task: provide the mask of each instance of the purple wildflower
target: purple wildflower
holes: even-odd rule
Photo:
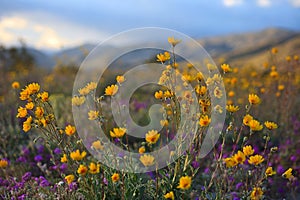
[[[25,148],[22,149],[22,152],[24,156],[31,154],[30,153],[29,149],[25,147]]]
[[[23,163],[27,162],[27,159],[23,156],[21,156],[15,161]]]
[[[64,164],[61,164],[60,169],[63,173],[67,168],[68,166],[66,163],[62,163]]]
[[[22,181],[25,182],[26,182],[31,179],[32,173],[30,172],[26,172],[22,177]]]
[[[36,155],[34,158],[35,161],[37,162],[41,162],[43,159],[44,158],[40,155]]]
[[[25,194],[21,194],[23,195],[18,196],[18,200],[25,200],[26,199],[26,195]]]
[[[37,150],[39,154],[43,153],[44,151],[44,146],[42,145],[40,145]]]
[[[108,185],[108,181],[104,176],[103,181],[103,183],[106,185]]]
[[[196,161],[193,161],[192,164],[192,166],[194,169],[199,168],[200,164]]]
[[[298,159],[297,158],[295,155],[292,155],[290,158],[291,161],[294,162]]]
[[[285,169],[284,170],[283,166],[279,165],[277,168],[277,174],[281,174],[284,173]]]
[[[42,176],[39,177],[40,183],[39,185],[42,187],[46,187],[51,185],[50,184],[46,178]]]
[[[240,182],[236,184],[236,190],[239,190],[244,184],[241,182]]]
[[[61,152],[62,151],[58,148],[55,148],[53,151],[54,154],[60,154]]]

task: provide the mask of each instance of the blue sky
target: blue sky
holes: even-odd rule
[[[8,46],[17,44],[20,38],[26,41],[28,46],[32,46],[36,48],[54,50],[77,45],[88,42],[99,42],[114,34],[130,29],[151,26],[174,29],[195,38],[199,38],[236,33],[261,30],[265,28],[276,27],[291,29],[300,31],[300,0],[196,0],[104,0],[106,1],[96,0],[79,1],[73,0],[51,0],[47,1],[37,0],[0,0],[0,43]]]

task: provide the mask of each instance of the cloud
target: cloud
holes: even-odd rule
[[[3,18],[0,22],[0,27],[4,28],[8,28],[21,29],[25,27],[26,27],[27,23],[28,22],[24,19],[17,17],[7,17]]]
[[[290,0],[290,3],[295,7],[300,8],[300,0]]]
[[[99,42],[108,37],[108,35],[100,31],[85,27],[81,25],[75,24],[53,16],[47,16],[46,14],[36,13],[29,13],[31,14],[23,13],[17,15],[4,17],[1,19],[0,17],[0,44],[9,45],[7,46],[19,44],[19,39],[21,38],[27,43],[36,48],[43,49],[50,49],[54,50],[59,49],[66,46],[72,46],[81,44],[88,41]]]
[[[271,1],[269,0],[257,0],[257,2],[258,6],[263,7],[267,7],[271,6]]]
[[[8,43],[9,43],[13,42],[15,38],[14,37],[14,36],[0,27],[0,36],[1,40],[6,41]]]
[[[33,28],[33,30],[40,34],[40,36],[38,40],[36,42],[36,46],[39,48],[47,47],[50,48],[59,48],[62,46],[65,41],[66,40],[58,36],[56,31],[53,30],[53,29],[43,25],[34,25]]]
[[[228,7],[231,7],[242,4],[243,2],[243,0],[223,0],[223,4]]]

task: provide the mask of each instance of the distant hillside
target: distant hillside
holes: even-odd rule
[[[300,54],[300,33],[298,32],[282,29],[276,29],[267,29],[262,31],[250,33],[232,34],[233,35],[205,38],[197,40],[208,52],[216,62],[219,58],[223,58],[225,61],[238,66],[245,63],[252,64],[258,66],[266,60],[268,55],[267,51],[274,47],[278,47],[281,56],[287,55]],[[58,52],[52,55],[48,55],[40,51],[31,48],[30,51],[39,66],[46,67],[53,67],[57,63],[66,65],[71,64],[79,67],[81,63],[88,54],[97,45],[93,44],[85,44],[80,46],[67,49]],[[123,63],[130,64],[130,59],[127,63],[124,59]],[[145,58],[146,54],[141,56]],[[136,58],[130,57],[131,60]],[[154,56],[152,55],[148,57]]]
[[[253,33],[239,34],[221,37],[204,39],[199,41],[207,51],[211,54],[213,58],[218,58],[222,57],[228,62],[236,64],[241,64],[246,62],[250,64],[261,65],[268,57],[268,51],[273,47],[277,47],[280,52],[280,56],[292,55],[300,53],[300,33],[292,31],[281,29],[267,29],[260,32]]]
[[[37,66],[50,69],[51,68],[55,65],[55,61],[52,57],[45,53],[41,51],[37,50],[33,48],[29,48],[27,49],[29,54],[33,57],[35,62]]]
[[[65,50],[60,51],[56,53],[52,56],[52,59],[59,63],[66,65],[70,64],[74,64],[78,66],[80,66],[80,64],[85,58],[89,53],[92,50],[97,46],[93,44],[84,44],[82,45],[77,47],[69,48]]]

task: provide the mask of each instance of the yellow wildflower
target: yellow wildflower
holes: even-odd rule
[[[276,123],[267,121],[264,123],[267,129],[268,128],[270,130],[277,129],[278,127],[278,125]]]
[[[234,97],[235,96],[235,92],[233,91],[229,91],[228,94],[229,97]]]
[[[250,156],[254,154],[254,150],[251,145],[248,145],[243,147],[243,152],[245,156]]]
[[[268,167],[265,172],[266,177],[267,176],[271,176],[276,174],[276,172],[272,170],[274,169],[272,167]]]
[[[97,87],[97,83],[95,82],[91,82],[86,85],[87,90],[91,91],[96,89]]]
[[[218,86],[214,89],[214,96],[218,98],[221,98],[223,95],[222,91],[220,90]]]
[[[81,160],[86,156],[86,152],[84,150],[81,154],[80,151],[78,149],[75,151],[70,153],[70,156],[72,160],[80,161]]]
[[[199,123],[201,127],[205,127],[209,125],[211,121],[211,119],[207,116],[209,115],[205,115],[201,117],[199,121]]]
[[[168,41],[174,48],[179,42],[180,44],[181,40],[174,39],[174,37],[168,37]]]
[[[233,155],[233,158],[237,163],[242,164],[245,162],[246,158],[244,153],[240,151],[237,152],[237,153]]]
[[[162,62],[162,63],[166,61],[167,60],[164,54],[160,53],[161,54],[157,54],[157,61]]]
[[[33,94],[37,93],[40,89],[40,85],[37,83],[32,83],[27,86],[26,87],[26,88],[31,96],[32,93]]]
[[[151,155],[145,155],[147,154],[143,155],[140,157],[140,161],[141,161],[143,165],[147,167],[153,165],[154,163],[155,158]]]
[[[85,165],[80,164],[79,168],[77,169],[77,173],[81,175],[85,175],[87,173],[88,169]]]
[[[42,118],[38,120],[39,127],[40,126],[46,127],[47,126],[47,122],[45,118]]]
[[[292,174],[293,169],[291,168],[289,168],[289,169],[285,171],[282,175],[282,177],[289,179],[294,177]]]
[[[104,148],[100,141],[101,140],[96,140],[98,141],[94,141],[92,144],[92,147],[97,150],[103,150]]]
[[[25,105],[26,109],[31,110],[34,108],[34,103],[33,102],[29,102]]]
[[[32,117],[30,117],[32,116],[28,117],[26,121],[24,122],[23,123],[23,130],[24,132],[28,132],[31,128]]]
[[[144,146],[140,147],[138,150],[139,154],[141,154],[145,153],[146,150]]]
[[[248,160],[248,163],[254,165],[258,165],[264,161],[264,160],[263,156],[259,155],[253,155],[255,156],[250,156]]]
[[[278,49],[274,47],[271,49],[272,54],[277,54],[278,53]]]
[[[63,155],[61,158],[61,162],[64,163],[68,162],[67,156],[68,155],[64,154]]]
[[[161,126],[165,127],[169,125],[169,124],[168,120],[161,120],[160,122]]]
[[[88,113],[88,118],[89,120],[93,120],[97,119],[99,115],[99,111],[90,110]]]
[[[254,105],[259,104],[261,100],[260,99],[256,94],[249,94],[249,95],[248,99],[250,104]]]
[[[167,60],[169,60],[171,58],[170,53],[166,51],[165,53],[164,51],[164,55]]]
[[[164,92],[164,96],[165,98],[169,98],[173,96],[174,95],[173,92],[172,92],[168,90]]]
[[[20,88],[20,83],[16,81],[14,81],[11,86],[12,86],[13,89],[16,89]]]
[[[215,64],[207,63],[207,69],[211,71],[218,69],[217,68],[217,66]]]
[[[281,84],[282,85],[278,85],[278,90],[280,91],[284,90],[285,86]]]
[[[200,95],[205,95],[207,91],[207,87],[205,86],[201,86],[197,85],[195,88],[196,93]]]
[[[29,90],[27,89],[23,89],[20,93],[20,97],[18,97],[22,100],[29,100],[30,96]]]
[[[105,91],[105,95],[109,96],[113,96],[117,93],[118,89],[118,86],[116,85],[113,85],[106,87]]]
[[[85,101],[85,97],[83,96],[74,96],[72,99],[72,105],[74,106],[78,106],[82,105]]]
[[[49,100],[49,96],[48,92],[42,92],[44,93],[39,93],[37,96],[39,99],[40,97],[43,102],[47,102]]]
[[[0,168],[6,168],[8,165],[8,161],[4,159],[0,159]]]
[[[118,173],[114,173],[111,177],[112,181],[115,182],[119,181],[120,177]]]
[[[71,174],[72,175],[68,175],[64,178],[68,184],[69,185],[74,181],[75,177],[75,176]]]
[[[154,97],[157,99],[162,99],[164,96],[162,91],[160,90],[156,92],[155,91]]]
[[[237,77],[236,79],[235,77],[231,79],[230,82],[231,85],[235,85],[237,82]]]
[[[116,81],[120,84],[124,82],[125,81],[125,77],[123,76],[117,76],[116,79]]]
[[[234,158],[230,157],[226,158],[225,157],[224,161],[226,165],[226,167],[230,168],[236,166],[238,163]]]
[[[149,130],[147,134],[146,132],[146,138],[145,138],[148,143],[151,144],[155,144],[159,138],[160,136],[161,135],[157,132],[159,131],[153,130],[150,131]]]
[[[224,73],[231,72],[232,71],[231,67],[227,64],[222,64],[221,67]]]
[[[211,104],[211,102],[209,100],[205,99],[200,99],[199,102],[200,105],[203,106],[210,106]]]
[[[192,179],[192,178],[188,176],[184,176],[182,177],[181,177],[179,181],[179,185],[176,187],[183,190],[186,190],[190,188],[191,187]]]
[[[23,107],[20,106],[18,109],[18,113],[17,116],[18,118],[22,118],[27,116],[27,109]]]
[[[232,113],[238,111],[239,110],[239,106],[230,105],[226,105],[226,110]]]
[[[89,173],[94,174],[96,174],[100,172],[100,164],[96,164],[92,162],[91,162],[89,166]]]
[[[261,188],[259,187],[254,187],[252,191],[250,196],[251,198],[251,200],[260,200],[262,198],[263,194],[263,192]]]
[[[286,58],[285,58],[287,62],[290,62],[291,60],[291,56],[286,56]]]
[[[74,134],[76,130],[75,126],[73,126],[69,125],[65,127],[65,133],[69,136],[73,135]]]
[[[89,94],[90,90],[86,87],[85,87],[83,88],[82,88],[78,90],[79,94],[84,96],[88,94]]]
[[[252,119],[251,121],[250,119],[249,125],[248,125],[252,131],[259,131],[263,129],[263,127],[260,123],[260,122],[254,119]]]
[[[174,200],[175,198],[173,191],[166,193],[164,196],[165,199],[169,199]]]
[[[199,71],[196,75],[196,79],[199,81],[203,80],[204,79],[204,75],[200,72]]]
[[[270,73],[270,76],[273,78],[277,78],[279,75],[277,71],[276,70],[272,70]]]
[[[249,122],[254,119],[253,118],[251,115],[247,114],[248,115],[244,116],[243,120],[243,124],[247,126],[249,126]]]
[[[114,137],[119,138],[123,137],[127,130],[125,129],[127,128],[113,128],[113,131],[110,131],[110,136],[114,138]]]
[[[299,56],[298,55],[294,55],[293,58],[296,62],[297,61],[299,60]]]
[[[220,105],[216,105],[214,108],[214,110],[220,114],[224,113],[223,112],[223,110],[221,106]]]
[[[41,107],[36,107],[35,114],[36,117],[38,118],[42,118],[44,113],[44,109]]]

